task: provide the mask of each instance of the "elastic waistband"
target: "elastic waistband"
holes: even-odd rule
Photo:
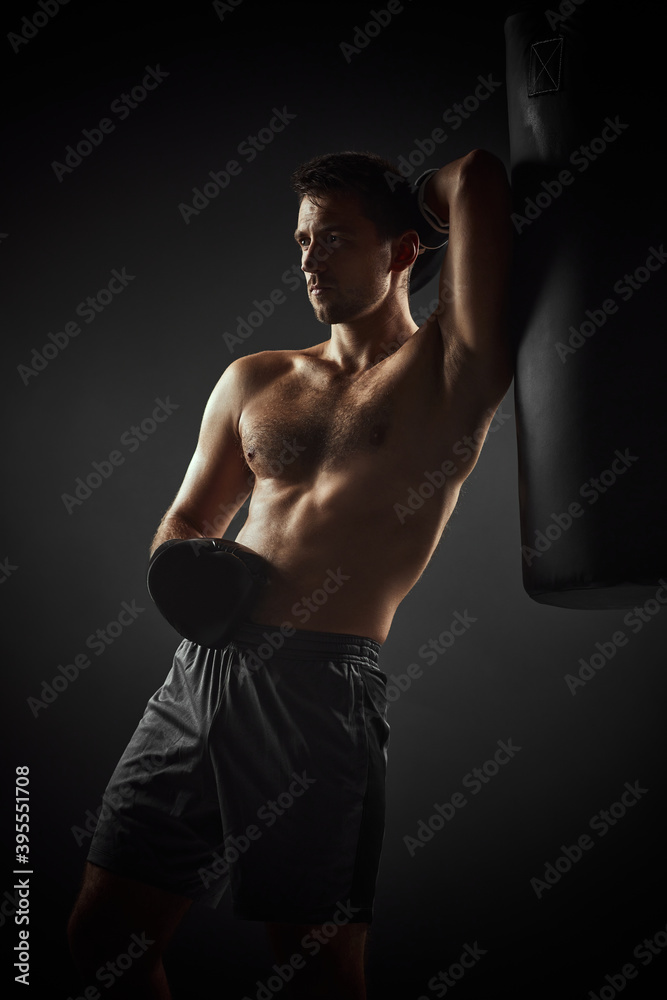
[[[305,658],[337,658],[354,659],[377,667],[379,659],[380,644],[372,638],[349,634],[295,629],[290,626],[265,625],[247,620],[237,626],[230,641],[235,644],[253,648],[261,659],[280,654]]]

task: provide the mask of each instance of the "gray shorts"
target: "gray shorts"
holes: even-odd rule
[[[245,622],[223,650],[210,650],[185,639],[179,646],[165,684],[153,696],[108,785],[87,860],[109,870],[215,906],[230,884],[235,915],[244,919],[294,923],[370,922],[384,831],[384,789],[389,729],[386,719],[386,677],[378,666],[379,644],[370,638],[259,625]]]

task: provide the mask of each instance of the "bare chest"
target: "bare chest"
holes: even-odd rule
[[[242,442],[246,461],[257,477],[269,477],[297,480],[316,472],[341,468],[353,457],[362,453],[377,454],[390,446],[397,422],[397,400],[392,400],[390,388],[377,379],[373,378],[350,385],[320,382],[309,383],[299,379],[283,379],[269,388],[244,411],[241,429]]]

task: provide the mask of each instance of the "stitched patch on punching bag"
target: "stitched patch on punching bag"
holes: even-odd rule
[[[531,44],[528,78],[528,96],[534,96],[544,93],[559,91],[560,86],[563,37],[551,39]]]

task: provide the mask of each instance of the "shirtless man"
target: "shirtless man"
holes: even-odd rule
[[[331,338],[304,350],[265,351],[235,360],[223,373],[206,406],[197,448],[183,483],[154,538],[152,552],[165,540],[200,538],[213,523],[221,536],[253,487],[248,517],[236,540],[266,559],[270,575],[233,655],[182,643],[182,684],[173,700],[189,699],[213,654],[217,657],[213,685],[224,675],[242,700],[250,689],[266,719],[256,731],[243,729],[248,701],[228,708],[223,694],[221,744],[241,725],[233,766],[262,746],[242,777],[243,788],[259,787],[248,816],[259,815],[277,715],[284,719],[273,746],[275,758],[287,755],[281,776],[302,774],[304,788],[290,785],[295,804],[275,824],[296,847],[289,863],[306,867],[272,889],[282,901],[275,912],[258,898],[251,867],[268,857],[262,881],[287,864],[263,827],[255,837],[235,818],[234,830],[248,832],[244,874],[232,882],[242,917],[265,920],[279,968],[295,970],[284,992],[299,997],[365,998],[364,955],[383,828],[383,791],[387,736],[377,651],[386,638],[397,608],[427,566],[457,501],[461,485],[475,466],[487,429],[513,378],[505,315],[510,249],[509,190],[504,167],[494,155],[478,149],[434,171],[424,184],[423,203],[450,232],[440,279],[440,305],[420,328],[409,310],[409,275],[421,249],[416,229],[392,219],[349,180],[340,187],[320,184],[322,173],[370,170],[378,196],[393,195],[385,162],[368,163],[361,153],[318,159],[295,174],[300,206],[295,236],[316,319],[331,326]],[[114,987],[118,996],[169,998],[170,994],[160,956],[195,895],[138,867],[116,865],[103,851],[86,868],[83,888],[70,924],[72,950],[90,981],[102,962],[126,950],[133,931],[144,931],[151,943]],[[319,662],[303,670],[291,689],[287,652],[313,648],[320,659],[327,641],[333,647],[326,676]],[[340,907],[321,907],[306,856],[311,840],[316,843],[314,870],[337,879],[327,890]],[[243,660],[243,651],[272,630],[283,646],[265,660]],[[331,723],[361,710],[361,741],[350,724],[349,754]],[[318,826],[319,813],[338,792],[338,784],[356,786],[344,800]],[[336,776],[362,744],[361,779]],[[410,509],[408,492],[426,484],[423,504]],[[296,715],[311,696],[315,721]],[[304,934],[327,943],[304,953]],[[318,763],[330,744],[336,748],[335,764]],[[329,681],[344,676],[346,704]],[[325,828],[333,830],[334,852],[328,855]],[[321,595],[302,616],[306,595]],[[282,683],[281,702],[268,703]]]

